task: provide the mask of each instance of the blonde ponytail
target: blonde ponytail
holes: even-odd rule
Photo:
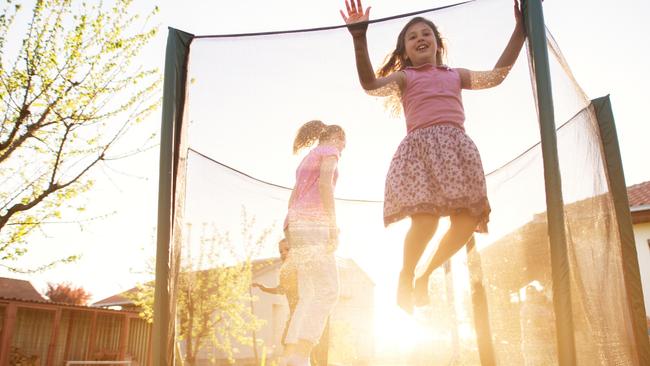
[[[320,139],[321,134],[325,131],[327,126],[320,120],[313,120],[304,124],[300,127],[294,140],[293,147],[293,153],[296,154],[302,149],[310,146]]]
[[[319,142],[331,139],[333,137],[339,137],[345,139],[345,133],[341,127],[337,125],[327,125],[319,120],[313,120],[306,123],[300,127],[294,140],[293,147],[293,153],[296,154],[303,148],[311,146],[318,141]]]

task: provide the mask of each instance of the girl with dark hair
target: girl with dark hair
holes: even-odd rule
[[[353,38],[358,75],[362,88],[372,95],[387,96],[398,102],[394,110],[402,109],[406,121],[407,133],[394,154],[385,182],[384,222],[386,226],[405,217],[411,217],[411,225],[404,241],[403,264],[399,279],[397,302],[400,307],[410,313],[414,306],[428,303],[428,279],[430,274],[466,244],[474,231],[486,232],[490,209],[481,159],[475,144],[465,132],[463,125],[465,119],[461,93],[462,89],[482,89],[497,86],[504,80],[517,58],[526,37],[518,0],[514,0],[515,27],[509,42],[494,67],[487,71],[474,71],[463,68],[451,68],[443,63],[446,50],[444,41],[434,23],[422,17],[415,17],[405,25],[398,36],[396,46],[383,65],[375,75],[369,58],[366,37],[370,8],[364,10],[360,0],[345,0],[346,10],[340,12]],[[414,282],[414,270],[427,245],[435,233],[441,216],[450,216],[451,226],[442,239],[424,274]]]

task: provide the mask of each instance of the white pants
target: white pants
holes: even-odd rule
[[[300,340],[308,341],[314,344],[318,343],[332,309],[338,300],[339,292],[339,280],[335,256],[330,244],[329,229],[326,225],[322,225],[310,223],[290,223],[287,234],[290,248],[285,265],[292,266],[297,271],[298,289],[298,302],[290,322],[286,338],[286,344],[295,344]]]

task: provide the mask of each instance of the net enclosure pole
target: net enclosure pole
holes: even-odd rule
[[[609,189],[613,199],[618,233],[621,244],[621,254],[623,266],[623,275],[630,315],[632,322],[633,339],[636,346],[636,355],[639,365],[650,365],[650,343],[648,338],[645,307],[637,252],[633,229],[629,202],[615,124],[609,95],[591,101],[599,127],[600,137],[604,155]]]
[[[572,308],[570,280],[570,270],[565,229],[564,209],[554,116],[554,111],[546,37],[546,32],[543,15],[542,0],[523,0],[523,9],[529,49],[532,56],[531,62],[534,74],[543,160],[550,248],[553,290],[553,300],[556,323],[556,330],[558,349],[558,360],[560,366],[571,366],[576,364],[576,357]]]
[[[497,364],[490,326],[487,294],[483,283],[483,274],[480,254],[476,247],[475,237],[472,235],[466,246],[468,269],[470,273],[470,282],[472,309],[474,325],[476,332],[478,352],[481,366],[494,366]]]
[[[178,256],[171,244],[173,231],[179,229],[174,227],[174,199],[176,195],[176,177],[178,173],[180,134],[185,101],[189,47],[194,36],[169,27],[165,57],[160,145],[157,235],[156,247],[154,305],[152,339],[153,366],[169,366],[174,364],[174,350],[175,308],[174,293],[176,273],[174,258]]]

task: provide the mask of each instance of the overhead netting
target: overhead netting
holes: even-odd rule
[[[395,298],[404,237],[409,219],[383,228],[382,205],[384,179],[393,153],[406,131],[403,116],[391,117],[381,98],[366,95],[358,84],[351,38],[345,28],[233,36],[201,36],[193,39],[190,50],[184,124],[187,128],[187,167],[179,179],[185,180],[183,254],[197,255],[201,235],[199,228],[211,227],[230,233],[229,250],[250,250],[250,234],[271,230],[254,253],[255,259],[275,258],[296,168],[303,155],[293,156],[290,151],[296,131],[303,123],[315,119],[344,127],[348,143],[340,158],[336,210],[341,233],[338,253],[342,295],[330,320],[329,363],[349,365],[481,365],[479,347],[490,347],[497,365],[552,365],[558,362],[543,166],[534,94],[525,50],[502,85],[488,90],[463,91],[467,131],[480,149],[487,174],[488,194],[492,208],[488,234],[475,236],[475,245],[468,255],[464,248],[449,263],[432,274],[429,287],[431,306],[418,309],[412,318],[397,308]],[[571,76],[556,48],[551,47],[551,69],[558,145],[571,274],[571,294],[578,365],[625,365],[638,363],[623,275],[623,263],[610,190],[607,183],[598,124],[589,102]],[[476,70],[491,69],[506,44],[514,26],[511,1],[484,0],[419,14],[434,21],[448,42],[448,65]],[[258,348],[240,346],[235,356],[239,365],[263,356],[272,361],[281,351],[280,337],[287,308],[283,299],[252,290],[256,300],[251,305],[266,322],[255,334]],[[368,32],[369,53],[376,69],[394,46],[396,37],[411,15],[371,23]],[[278,278],[254,272],[252,278],[274,286]],[[443,222],[423,259],[431,254],[446,227]],[[476,325],[487,319],[487,332],[477,334]],[[202,357],[220,358],[205,350]]]

